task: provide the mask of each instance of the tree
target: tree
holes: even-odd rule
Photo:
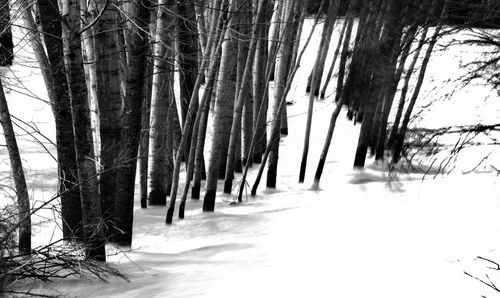
[[[128,74],[126,82],[126,95],[124,101],[124,118],[123,120],[124,126],[122,134],[123,150],[121,164],[117,176],[117,181],[118,189],[115,204],[115,218],[117,222],[117,227],[124,232],[114,238],[115,242],[127,245],[131,245],[132,239],[133,217],[134,195],[138,148],[139,146],[141,123],[141,110],[144,97],[144,90],[146,63],[146,56],[148,49],[148,27],[151,10],[149,1],[145,0],[141,0],[130,3],[133,7],[133,12],[129,17],[130,25],[127,30],[129,52],[128,57]]]
[[[86,244],[86,256],[101,261],[106,260],[103,232],[101,224],[101,203],[99,199],[97,175],[94,160],[93,144],[91,132],[90,113],[88,103],[87,90],[81,52],[81,33],[89,28],[80,28],[79,3],[75,0],[64,0],[62,3],[62,13],[64,57],[64,62],[71,104],[71,111],[75,142],[75,148],[82,209],[82,216],[84,235],[84,240]]]
[[[354,162],[354,167],[363,167],[365,163],[367,151],[370,144],[374,125],[374,119],[376,110],[381,100],[384,88],[386,83],[391,81],[390,77],[394,74],[396,61],[391,58],[394,46],[400,42],[400,30],[399,22],[401,21],[402,5],[399,1],[393,0],[389,0],[386,7],[382,6],[381,16],[386,20],[383,26],[384,29],[380,38],[374,38],[375,42],[372,49],[369,54],[365,70],[366,81],[364,93],[369,96],[363,104],[363,119]],[[378,18],[379,25],[375,27],[382,29],[382,19]],[[374,30],[375,36],[378,36],[378,30]]]
[[[174,53],[172,47],[174,38],[172,31],[175,21],[171,13],[174,3],[170,0],[159,0],[158,12],[154,50],[154,56],[153,81],[151,103],[150,138],[150,178],[149,183],[150,187],[149,202],[152,205],[166,205],[166,196],[170,193],[170,189],[167,189],[167,163],[172,154],[171,147],[168,151],[168,146],[169,139],[167,134],[170,134],[170,141],[173,136],[172,116],[173,110],[173,65]]]
[[[315,96],[318,96],[327,52],[330,42],[335,22],[335,16],[339,5],[339,1],[332,0],[334,1],[329,1],[328,13],[323,28],[323,33],[312,72],[310,76],[312,82],[308,85],[308,89],[313,89],[309,94],[309,100],[306,125],[302,158],[300,166],[299,179],[299,183],[303,183],[304,181],[309,148],[310,134],[312,123],[313,109]]]
[[[250,84],[253,62],[257,41],[257,25],[253,24],[252,35],[247,55],[243,55],[246,57],[244,65],[243,72],[239,88],[237,88],[237,100],[235,105],[231,130],[231,136],[227,155],[226,166],[226,173],[224,191],[226,193],[231,193],[232,187],[232,181],[234,177],[234,168],[235,150],[241,150],[241,145],[238,149],[237,145],[237,138],[240,138],[241,128],[242,112],[245,104],[250,98],[247,93],[250,91]],[[256,24],[264,22],[265,18],[265,11],[268,5],[267,0],[259,0],[256,15]]]
[[[179,16],[177,18],[177,44],[178,52],[180,99],[182,119],[182,124],[185,124],[187,111],[192,97],[193,90],[198,74],[198,57],[199,45],[195,9],[193,0],[177,0],[177,8]],[[181,150],[188,153],[191,141],[189,138],[185,148],[181,148]],[[198,97],[193,98],[198,102]]]
[[[82,215],[78,182],[75,149],[75,145],[70,104],[69,92],[64,68],[62,34],[60,15],[56,0],[38,0],[37,4],[40,23],[41,34],[39,34],[34,22],[30,9],[25,10],[25,19],[30,24],[27,24],[34,36],[32,42],[38,44],[34,48],[38,60],[46,62],[39,64],[46,69],[42,73],[45,78],[48,95],[55,120],[58,168],[58,191],[61,201],[61,210],[63,237],[67,239],[74,237],[83,238],[82,222]]]
[[[404,138],[406,134],[411,115],[412,112],[418,98],[425,76],[428,64],[430,59],[433,52],[434,47],[439,37],[444,24],[443,24],[448,15],[449,7],[450,0],[445,0],[444,6],[442,7],[440,16],[436,27],[430,41],[423,60],[414,90],[413,94],[408,105],[403,121],[401,125],[396,136],[393,152],[393,163],[396,164],[399,160],[402,150]],[[438,10],[438,5],[437,1],[433,1],[433,11]]]
[[[118,24],[118,12],[116,0],[95,0],[91,6],[92,17],[97,20],[92,27],[93,31],[93,41],[95,58],[96,76],[97,101],[99,120],[100,148],[100,167],[99,188],[103,212],[103,218],[111,220],[114,226],[114,204],[117,187],[117,172],[119,164],[117,162],[121,153],[121,132],[123,128],[122,113],[122,102],[119,69]]]
[[[228,27],[225,33],[224,42],[222,46],[221,62],[217,84],[216,98],[214,114],[213,135],[211,150],[207,173],[206,189],[203,206],[203,211],[214,211],[218,177],[224,177],[225,165],[225,158],[229,142],[229,138],[234,107],[235,82],[236,70],[237,43],[232,37],[233,31],[238,23],[237,14],[235,13],[237,0],[229,0],[228,14],[229,20]]]
[[[8,66],[12,65],[14,57],[14,46],[12,38],[11,24],[9,4],[9,0],[0,0],[0,66]]]
[[[21,159],[16,139],[11,120],[10,115],[1,80],[0,81],[0,120],[3,130],[10,161],[12,173],[16,191],[18,212],[18,227],[19,225],[18,242],[19,252],[22,254],[31,254],[31,222],[30,213],[31,213],[29,197]]]

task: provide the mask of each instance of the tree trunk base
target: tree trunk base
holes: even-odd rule
[[[200,195],[201,183],[199,182],[195,182],[192,187],[191,192],[191,198],[195,200],[199,200],[200,199]]]
[[[179,217],[180,219],[184,219],[184,217],[186,202],[184,201],[180,203],[179,208]]]
[[[173,207],[169,207],[167,211],[166,220],[166,224],[172,224],[173,219],[174,209]]]
[[[160,190],[152,190],[149,194],[149,205],[156,206],[162,205],[166,205],[166,193]]]
[[[213,212],[215,208],[216,192],[216,190],[207,190],[204,198],[203,207],[203,211],[206,212]]]
[[[224,189],[224,193],[229,194],[231,194],[232,189],[233,179],[227,179],[225,180]]]

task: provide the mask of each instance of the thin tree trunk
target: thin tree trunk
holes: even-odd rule
[[[371,77],[370,92],[363,110],[363,119],[354,162],[354,167],[363,167],[365,163],[367,153],[373,130],[376,110],[381,100],[385,83],[391,81],[390,77],[394,75],[395,61],[390,56],[395,46],[400,43],[398,32],[398,25],[400,20],[402,9],[401,3],[397,0],[391,0],[387,5],[386,14],[382,13],[378,22],[382,22],[382,18],[386,18],[385,26],[386,28],[375,47],[368,57],[367,68],[365,68],[365,75]],[[378,29],[373,31],[378,37]],[[364,92],[368,92],[367,87]],[[377,28],[382,25],[378,24]]]
[[[392,82],[388,82],[387,89],[385,93],[380,119],[380,127],[377,136],[376,152],[375,159],[380,160],[384,159],[387,137],[387,129],[389,114],[393,104],[394,99],[401,76],[404,70],[404,65],[406,61],[413,41],[417,30],[417,25],[413,25],[407,32],[401,44],[397,49],[395,55],[396,56],[392,58],[397,60],[397,56],[401,51],[401,56],[399,64],[394,76]],[[394,61],[394,65],[398,64]]]
[[[308,37],[299,55],[298,54],[297,62],[294,67],[289,76],[284,89],[283,95],[280,99],[280,105],[285,104],[287,95],[290,90],[293,79],[300,65],[300,62],[307,47],[308,46],[314,31],[317,25],[320,16],[319,13],[316,17]],[[270,144],[268,145],[264,154],[262,163],[261,164],[255,181],[251,191],[251,195],[254,196],[259,185],[266,162],[271,150]],[[247,163],[244,170],[242,180],[240,183],[240,186],[238,196],[238,202],[242,202],[242,196],[246,181],[247,173],[248,175],[249,164]],[[269,61],[266,73],[269,79],[270,77],[272,68],[274,60],[272,57]],[[277,136],[273,135],[280,131],[274,127],[271,128],[272,134],[269,143],[271,143]],[[259,112],[257,122],[261,116],[262,118],[262,112],[263,110],[261,106]],[[252,142],[251,149],[255,142],[256,136],[254,132],[254,137],[252,138]],[[324,6],[325,0],[323,0],[320,7],[319,11],[321,11],[323,6]],[[289,30],[287,27],[290,25],[286,25],[284,30]],[[277,127],[276,118],[273,122]],[[281,41],[277,44],[280,45]]]
[[[330,1],[327,18],[323,28],[323,35],[320,44],[318,48],[317,55],[312,72],[311,83],[309,87],[313,90],[309,94],[308,108],[302,156],[301,161],[299,175],[299,184],[304,182],[308,156],[313,113],[314,101],[316,94],[319,93],[319,89],[321,81],[321,75],[323,71],[326,57],[326,52],[328,49],[327,43],[329,44],[335,20],[333,18],[336,12],[338,5],[338,1],[334,2]]]
[[[326,59],[331,41],[332,36],[335,23],[335,17],[337,13],[340,1],[334,0],[330,0],[325,22],[323,27],[321,39],[320,44],[318,50],[318,54],[316,62],[313,67],[307,83],[306,92],[310,92],[310,90],[313,89],[313,94],[316,98],[319,94]],[[312,88],[312,78],[315,77],[317,82],[315,83],[316,87]]]
[[[82,209],[82,214],[84,234],[84,239],[86,247],[86,257],[102,261],[106,261],[105,245],[101,223],[102,212],[98,192],[98,185],[96,169],[94,161],[94,150],[91,131],[90,111],[89,110],[87,89],[85,81],[85,75],[81,53],[80,26],[80,13],[78,1],[74,0],[63,0],[62,5],[63,31],[64,61],[71,104],[72,119],[75,141],[75,148]]]
[[[427,36],[428,31],[428,27],[425,27],[422,32],[418,44],[417,49],[416,49],[411,63],[405,74],[403,86],[401,90],[400,98],[395,118],[389,139],[388,143],[388,147],[391,148],[394,144],[397,134],[402,115],[403,115],[404,107],[411,77],[414,71],[420,55],[420,53],[425,43]]]
[[[268,5],[267,0],[259,0],[256,17],[256,23],[252,29],[252,34],[248,52],[245,58],[244,68],[240,87],[238,88],[237,101],[234,109],[233,120],[231,128],[231,137],[228,150],[226,164],[226,173],[224,189],[224,193],[231,193],[234,174],[233,175],[234,167],[234,156],[236,150],[241,150],[241,146],[237,149],[236,142],[237,138],[241,135],[241,126],[242,112],[245,101],[249,101],[248,93],[250,89],[250,82],[252,73],[253,59],[254,59],[258,32],[257,24],[265,21],[265,11]]]
[[[340,53],[340,49],[343,43],[344,37],[347,27],[348,21],[344,20],[337,46],[335,51],[334,54],[333,60],[323,86],[323,88],[320,93],[320,97],[321,99],[325,98],[326,90],[332,77],[338,57],[339,53]]]
[[[261,24],[257,24],[258,28],[258,38],[253,68],[253,83],[252,87],[253,103],[253,117],[255,134],[259,136],[255,141],[256,143],[252,152],[251,162],[260,163],[262,158],[262,154],[266,145],[266,128],[268,93],[268,88],[266,88],[266,66],[268,62],[268,44],[269,26],[267,22]],[[266,8],[266,21],[271,21],[272,14],[272,10]],[[259,111],[261,106],[264,108],[263,115],[257,123]]]
[[[404,139],[406,135],[412,112],[418,98],[425,76],[428,65],[430,59],[435,45],[440,35],[443,25],[444,20],[448,17],[448,7],[451,0],[445,0],[444,6],[442,9],[439,20],[432,37],[423,60],[422,64],[413,94],[408,105],[401,127],[398,131],[395,142],[394,147],[393,158],[392,163],[397,164],[401,156]],[[434,10],[438,6],[437,0],[435,0],[433,4]]]
[[[150,16],[149,27],[150,37],[149,41],[146,74],[147,77],[143,88],[145,96],[141,110],[141,128],[139,148],[138,158],[139,166],[140,196],[141,208],[147,208],[148,190],[148,173],[149,151],[149,141],[150,135],[149,131],[150,127],[151,109],[151,101],[153,78],[153,71],[154,59],[153,55],[156,30],[157,14],[153,12]],[[158,4],[156,0],[154,4]]]
[[[184,212],[188,193],[193,174],[193,170],[195,165],[195,158],[199,164],[204,155],[200,154],[200,161],[196,155],[198,150],[203,151],[206,131],[206,122],[208,115],[211,93],[211,89],[205,89],[202,98],[200,105],[201,110],[197,111],[196,118],[195,118],[192,132],[185,130],[185,133],[191,133],[192,140],[197,139],[198,141],[198,145],[192,142],[189,155],[188,163],[186,167],[186,181],[182,195],[179,210],[179,218],[184,218]],[[221,38],[216,45],[219,50],[218,50],[210,67],[209,76],[207,86],[213,86],[217,72],[219,55],[220,56],[222,41]],[[172,218],[170,212],[173,212],[173,206],[167,214],[167,223],[171,223]],[[208,57],[204,57],[206,61],[202,62],[203,69],[208,62]],[[203,77],[201,72],[199,78],[201,84]],[[198,91],[200,86],[196,83],[195,90]],[[192,122],[192,117],[188,116],[188,120]],[[199,196],[199,185],[195,191],[198,191],[198,198]],[[179,169],[177,167],[174,173],[178,173]],[[179,167],[180,165],[180,158],[179,161]],[[199,167],[201,171],[201,166],[199,166]]]
[[[195,83],[185,123],[184,123],[180,145],[181,149],[185,147],[187,142],[192,136],[196,135],[203,112],[207,112],[204,107],[209,106],[209,101],[211,90],[205,89],[200,105],[203,109],[203,111],[197,109],[198,105],[197,100],[200,86],[204,76],[204,70],[208,63],[209,57],[205,56],[202,60],[201,71],[198,75]],[[173,173],[173,180],[170,198],[170,203],[167,210],[166,221],[167,225],[172,223],[176,200],[183,153],[181,152],[177,152]],[[195,148],[192,145],[188,159],[187,166],[186,184],[184,190],[180,208],[179,211],[179,217],[183,219],[184,215],[185,201],[187,197],[187,192],[191,178]],[[214,59],[211,65],[208,84],[213,85],[213,81],[215,78],[217,59]],[[215,53],[216,57],[220,56],[221,47],[223,39],[221,38],[217,43]],[[210,48],[216,35],[212,30],[209,40],[209,46]]]
[[[211,99],[214,93],[215,80],[218,74],[220,65],[220,59],[219,55],[211,55],[214,65],[209,69],[213,70],[208,75],[203,97],[207,96],[208,103],[203,110],[202,119],[200,122],[200,126],[198,134],[196,138],[197,142],[196,153],[195,151],[193,186],[191,192],[192,199],[200,199],[201,180],[206,179],[206,173],[204,157],[204,151],[207,126],[209,114]],[[224,40],[225,23],[227,22],[225,14],[219,19],[211,19],[210,33],[206,53],[211,53],[216,54],[218,48],[214,47]],[[221,0],[217,0],[216,1],[221,2]],[[205,92],[209,92],[206,95]]]
[[[336,89],[335,102],[339,102],[341,96],[343,91],[344,83],[344,79],[346,72],[348,56],[349,52],[348,51],[351,39],[352,31],[354,23],[354,17],[349,17],[347,21],[348,23],[346,31],[346,34],[340,58],[338,75]]]
[[[92,28],[88,28],[88,30],[84,30],[81,35],[82,47],[82,55],[86,80],[91,117],[91,122],[93,130],[94,153],[98,166],[100,163],[100,127],[98,103],[97,98],[98,98],[97,91],[97,72],[95,60],[94,40],[92,37]],[[79,0],[80,8],[80,15],[82,22],[82,27],[84,27],[91,24],[93,20],[91,12],[88,6],[88,1],[84,0]]]
[[[28,192],[21,159],[16,139],[11,120],[10,115],[1,80],[0,81],[0,120],[3,130],[10,161],[11,169],[15,186],[17,199],[18,215],[18,225],[19,229],[18,236],[18,247],[21,254],[31,254],[31,231],[30,204]]]

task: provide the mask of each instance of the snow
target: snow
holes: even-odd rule
[[[339,118],[319,189],[311,189],[312,179],[334,105],[331,97],[315,103],[311,141],[305,184],[297,184],[305,125],[307,100],[304,83],[314,59],[318,39],[316,34],[289,97],[296,103],[288,107],[290,135],[281,140],[278,184],[275,190],[266,189],[263,181],[256,197],[245,196],[243,204],[236,206],[227,204],[233,197],[219,193],[215,213],[201,213],[201,201],[189,200],[185,220],[175,220],[171,227],[164,224],[166,207],[141,208],[136,203],[132,249],[108,247],[110,263],[129,278],[130,282],[112,277],[108,283],[73,278],[50,283],[35,283],[30,286],[38,292],[75,297],[410,297],[494,297],[495,292],[465,274],[464,271],[486,280],[486,273],[494,281],[500,281],[499,271],[488,269],[493,264],[477,259],[477,255],[500,262],[500,221],[500,189],[496,173],[489,172],[464,175],[459,171],[446,175],[401,174],[397,177],[388,176],[383,166],[369,159],[366,169],[358,170],[352,168],[359,127],[345,120],[344,111]],[[46,154],[39,153],[41,147],[23,138],[20,142],[34,201],[43,201],[51,197],[56,191],[56,165]],[[12,113],[40,124],[49,135],[53,135],[52,118],[48,107],[33,99],[12,93],[8,97]],[[490,112],[486,116],[497,120],[499,103],[492,101],[484,102],[481,95],[474,104],[470,100],[462,107],[466,93],[458,93],[442,105],[466,111],[453,119],[457,121],[476,113]],[[421,123],[440,127],[456,112],[425,115]],[[29,89],[45,98],[40,75],[36,72],[24,78]],[[35,226],[35,243],[43,243],[53,231],[53,225],[49,222]],[[429,75],[430,81],[440,84],[448,79],[441,76],[440,56],[432,60]],[[460,169],[469,167],[470,159],[481,160],[481,156],[473,151],[457,161]],[[487,169],[498,160],[493,155],[485,165]],[[257,169],[254,165],[248,183],[253,183]],[[7,164],[1,164],[2,176],[8,176]],[[468,58],[467,53],[453,53],[463,58]],[[423,95],[434,88],[426,86]],[[50,213],[45,210],[42,215],[49,218]],[[24,68],[20,66],[14,71],[23,72]],[[326,94],[332,94],[333,83]],[[337,33],[331,43],[336,43]]]

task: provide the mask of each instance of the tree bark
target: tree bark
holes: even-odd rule
[[[244,59],[243,74],[241,80],[241,84],[238,89],[237,100],[235,105],[231,130],[231,137],[228,150],[226,164],[226,173],[224,189],[224,193],[231,193],[232,187],[232,183],[234,176],[234,158],[236,150],[241,150],[241,145],[238,149],[236,145],[237,138],[241,136],[241,127],[242,113],[245,102],[249,100],[248,92],[250,91],[250,84],[252,72],[253,61],[255,54],[257,39],[257,25],[253,25],[250,42],[247,55],[244,55],[246,59]],[[256,24],[260,23],[265,21],[265,9],[267,9],[267,0],[259,0],[256,17]]]
[[[0,66],[10,66],[13,64],[14,56],[14,46],[12,36],[10,10],[9,0],[0,0]]]
[[[40,24],[43,36],[43,40],[47,53],[49,68],[48,72],[50,75],[52,84],[46,87],[53,90],[48,92],[55,120],[57,152],[58,160],[58,191],[61,198],[61,211],[63,234],[63,238],[68,239],[75,237],[83,239],[82,220],[82,214],[78,184],[74,137],[69,94],[64,68],[63,51],[63,46],[61,37],[62,31],[59,12],[57,4],[57,0],[37,0],[40,17]]]
[[[232,32],[235,28],[238,22],[235,12],[236,6],[235,7],[236,0],[230,0],[228,15],[230,19],[225,35],[225,39],[222,48],[221,61],[214,114],[213,135],[211,150],[207,174],[206,191],[203,206],[203,211],[213,212],[215,208],[215,202],[217,186],[217,178],[223,176],[225,170],[227,149],[229,144],[229,138],[234,107],[235,82],[230,79],[235,77],[236,65],[237,45],[232,36]]]
[[[115,226],[114,215],[114,207],[115,197],[117,190],[117,184],[118,158],[121,153],[121,133],[123,128],[121,86],[119,66],[118,28],[117,24],[118,18],[118,12],[116,4],[116,0],[97,0],[92,7],[92,14],[94,19],[99,18],[92,28],[93,32],[96,75],[97,102],[99,119],[100,147],[100,157],[99,187],[100,192],[103,216],[104,220],[109,220],[111,225]]]
[[[392,163],[396,165],[399,161],[401,156],[404,139],[407,131],[413,109],[415,105],[419,95],[425,76],[428,65],[435,45],[440,35],[443,25],[444,20],[448,17],[448,9],[450,0],[445,0],[445,2],[441,12],[439,20],[432,37],[430,41],[423,60],[414,90],[413,94],[411,98],[404,116],[403,121],[397,135],[394,146],[393,158]],[[437,0],[433,0],[433,10],[437,9],[438,4]]]
[[[124,115],[123,120],[124,126],[122,134],[123,150],[121,165],[118,172],[118,190],[115,205],[115,217],[117,221],[117,226],[124,232],[114,238],[115,242],[130,246],[132,242],[133,212],[136,168],[141,125],[141,111],[144,95],[144,89],[146,70],[146,57],[148,50],[148,27],[150,12],[149,0],[142,0],[131,3],[134,7],[133,13],[129,18],[130,25],[127,30],[129,32],[127,44],[129,45],[130,51],[128,57],[128,67],[129,73],[126,84],[126,96],[124,100]]]
[[[76,0],[64,0],[62,3],[62,10],[63,28],[62,32],[64,51],[64,62],[70,98],[73,128],[74,132],[76,157],[82,209],[82,213],[86,257],[101,261],[106,261],[105,245],[101,220],[101,203],[99,199],[97,175],[94,160],[93,142],[92,138],[89,105],[82,58],[81,41],[80,14],[79,5]]]
[[[21,159],[15,135],[12,124],[8,107],[1,80],[0,81],[0,120],[3,130],[10,161],[11,169],[15,186],[17,199],[18,215],[18,222],[17,224],[19,229],[18,236],[18,246],[20,254],[25,254],[27,255],[31,253],[31,224],[30,211],[31,213],[28,191],[25,178]]]
[[[330,1],[327,17],[327,19],[323,27],[323,35],[320,44],[318,48],[317,55],[311,75],[311,83],[309,87],[313,90],[309,93],[309,97],[307,117],[304,139],[303,151],[301,161],[299,175],[299,183],[303,183],[305,178],[305,174],[309,149],[310,138],[310,134],[312,123],[313,110],[315,97],[319,92],[321,81],[322,73],[324,69],[324,65],[328,48],[331,38],[335,21],[334,17],[339,3],[338,1]]]
[[[153,80],[151,104],[150,139],[149,186],[150,190],[149,197],[149,203],[152,205],[166,205],[167,187],[167,154],[172,154],[172,151],[167,152],[167,128],[170,120],[170,127],[173,128],[173,121],[168,117],[174,113],[168,113],[169,107],[173,109],[173,62],[174,54],[172,48],[173,35],[171,31],[174,25],[174,19],[169,11],[173,6],[173,0],[159,0],[156,34],[156,42],[154,46],[154,61]],[[173,136],[173,130],[170,129],[169,133]]]
[[[343,43],[344,37],[347,27],[348,22],[349,21],[345,20],[344,21],[339,38],[332,62],[324,83],[323,87],[320,93],[320,97],[321,99],[325,98],[326,90],[328,86],[334,71],[336,63],[337,62],[341,47]]]
[[[411,63],[405,74],[403,86],[401,92],[398,106],[395,118],[391,132],[388,143],[388,147],[391,148],[393,147],[397,134],[402,115],[403,115],[404,107],[411,77],[415,69],[416,64],[420,55],[420,53],[425,43],[427,36],[428,31],[428,27],[423,29],[423,30],[416,49]]]
[[[179,16],[177,19],[178,42],[179,58],[179,75],[180,97],[182,120],[182,126],[185,123],[189,104],[192,97],[194,85],[195,85],[198,73],[198,59],[199,45],[195,9],[193,0],[177,0],[177,7]],[[179,149],[184,151],[186,161],[190,146],[191,138],[189,137],[186,143],[186,147]],[[198,98],[197,96],[193,98],[198,102]],[[196,110],[198,107],[196,104]]]

